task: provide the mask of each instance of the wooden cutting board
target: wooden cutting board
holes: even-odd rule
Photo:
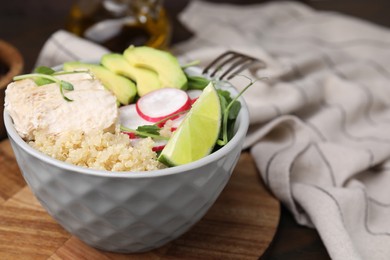
[[[3,140],[0,145],[0,259],[161,259],[258,259],[269,245],[276,231],[280,215],[280,204],[265,188],[260,178],[253,161],[248,152],[243,153],[229,183],[205,217],[189,231],[176,240],[158,249],[147,253],[137,254],[120,254],[100,251],[88,246],[66,231],[50,217],[40,205],[24,182],[8,140]]]

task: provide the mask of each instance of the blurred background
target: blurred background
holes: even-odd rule
[[[24,70],[30,72],[44,43],[52,33],[60,29],[66,28],[72,5],[75,1],[69,0],[56,1],[42,0],[38,1],[30,0],[15,0],[11,1],[1,1],[0,14],[0,39],[4,40],[12,44],[21,52],[25,63]],[[384,0],[376,0],[372,1],[362,0],[300,0],[304,3],[318,10],[327,10],[340,12],[365,19],[384,26],[390,26],[390,18],[387,11],[390,10],[390,1]],[[191,37],[191,33],[179,23],[176,17],[191,0],[164,0],[163,3],[172,27],[172,31],[170,44],[174,44]],[[208,2],[228,3],[240,5],[245,5],[268,2],[264,0],[208,0]]]
[[[70,14],[75,11],[72,0],[51,1],[45,0],[36,1],[32,0],[14,0],[10,1],[2,0],[0,4],[0,46],[1,48],[1,40],[5,41],[14,46],[15,50],[19,51],[24,65],[21,70],[21,61],[15,69],[26,73],[31,71],[44,44],[49,37],[58,30],[71,28]],[[272,245],[263,257],[265,259],[282,259],[283,254],[289,257],[284,259],[328,259],[327,253],[318,234],[315,230],[299,226],[286,209],[282,206],[282,213],[277,234]],[[317,10],[334,11],[357,17],[385,27],[390,27],[390,17],[388,13],[390,6],[390,0],[301,0],[301,2]],[[191,38],[192,34],[178,21],[177,16],[188,4],[192,0],[163,0],[162,4],[166,14],[166,21],[170,24],[169,41],[164,47],[168,47]],[[246,5],[270,2],[263,0],[207,0],[207,2],[224,3],[239,5]],[[8,48],[2,53],[8,54],[8,60],[13,61],[17,60],[14,52]],[[0,78],[9,71],[4,65],[4,60],[0,59]],[[5,85],[0,85],[0,102],[3,102]],[[139,36],[138,40],[143,38],[142,31],[133,28],[132,32]],[[0,139],[5,137],[4,129],[0,126]],[[99,0],[88,0],[88,4]],[[81,15],[77,11],[73,15]],[[0,120],[3,121],[1,112]]]

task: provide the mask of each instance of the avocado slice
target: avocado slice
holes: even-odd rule
[[[143,46],[138,47],[130,46],[124,52],[124,56],[133,66],[137,67],[141,67],[153,70],[157,73],[160,81],[163,87],[170,87],[182,89],[187,89],[187,79],[176,57],[170,53],[166,51],[159,50],[151,47]]]
[[[120,103],[126,105],[132,102],[137,94],[137,90],[135,84],[130,80],[122,76],[116,74],[112,72],[104,67],[100,65],[95,64],[91,64],[75,61],[70,62],[63,63],[63,70],[68,71],[74,71],[78,70],[85,69],[89,70],[96,78],[100,80],[105,87],[106,88],[114,93]]]
[[[144,68],[136,67],[130,64],[127,60],[123,55],[115,53],[110,53],[104,55],[101,59],[101,64],[108,69],[113,72],[120,75],[127,77],[136,82],[137,91],[139,96],[142,96],[154,90],[161,88],[161,84],[158,78],[157,73],[151,70]]]

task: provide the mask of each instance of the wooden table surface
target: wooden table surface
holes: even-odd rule
[[[120,254],[101,251],[88,246],[64,230],[40,205],[26,184],[18,167],[9,140],[5,139],[0,144],[0,259],[143,259],[170,259],[174,258],[189,259],[256,259],[261,256],[270,244],[274,236],[278,225],[280,214],[280,204],[269,192],[262,182],[252,158],[247,151],[243,153],[233,174],[227,185],[215,203],[203,218],[185,234],[172,242],[160,248],[147,253],[137,254]]]
[[[64,27],[71,0],[57,1],[44,0],[38,1],[12,0],[14,1],[1,1],[0,6],[0,38],[9,42],[17,47],[22,53],[25,63],[25,72],[31,71],[39,52],[47,38],[55,31]],[[58,259],[60,254],[71,256],[80,256],[85,248],[80,247],[78,252],[71,252],[72,245],[80,243],[74,238],[69,239],[69,234],[65,233],[43,210],[36,210],[39,206],[34,200],[25,201],[32,198],[22,179],[16,175],[6,176],[0,176],[0,204],[9,205],[18,205],[24,209],[20,212],[13,211],[13,206],[2,210],[0,214],[9,216],[7,224],[14,225],[26,216],[31,217],[29,221],[25,223],[29,226],[45,228],[49,226],[53,231],[46,232],[55,232],[55,238],[49,242],[50,246],[62,245],[57,255],[53,255],[51,259]],[[329,259],[327,252],[318,234],[315,230],[300,226],[295,221],[287,210],[282,205],[279,223],[272,242],[269,246],[261,243],[253,244],[255,236],[246,241],[254,251],[260,253],[268,246],[261,259]],[[390,20],[388,13],[390,2],[386,0],[376,0],[372,1],[360,0],[301,0],[309,5],[320,10],[326,10],[337,11],[362,18],[384,26],[390,26]],[[165,0],[165,4],[173,22],[173,43],[188,39],[192,35],[174,18],[183,9],[189,0]],[[13,246],[4,246],[4,241],[9,241],[9,237],[4,237],[0,234],[0,252],[6,254],[16,254],[15,250],[20,250],[21,254],[30,253],[22,249],[28,247],[29,238],[37,237],[45,239],[45,232],[41,233],[27,229],[27,240],[13,241]],[[248,4],[265,2],[260,0],[208,0],[214,2],[228,2],[238,4]],[[5,156],[5,160],[13,160],[7,147],[6,152],[2,151],[0,153]],[[5,170],[14,172],[18,171],[17,166],[13,165]],[[240,163],[252,163],[246,154]],[[114,258],[113,254],[103,254],[107,259]],[[39,252],[47,250],[47,247],[34,249]],[[223,258],[222,255],[213,255],[214,259]],[[16,227],[12,234],[20,232]],[[94,258],[94,253],[90,253],[89,258]],[[184,238],[184,241],[189,241],[193,238]],[[4,223],[0,221],[0,231]],[[3,161],[0,167],[4,171]],[[201,255],[192,255],[196,258]],[[158,259],[158,254],[153,256]],[[268,235],[272,237],[272,231]],[[165,252],[159,252],[160,256]],[[207,223],[206,226],[200,228],[207,228]]]

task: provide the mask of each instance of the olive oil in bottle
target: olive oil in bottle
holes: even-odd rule
[[[67,25],[67,30],[77,35],[102,45],[114,52],[123,52],[128,46],[133,45],[138,46],[145,45],[161,49],[166,49],[169,44],[171,33],[170,24],[165,10],[162,4],[162,0],[78,0],[73,5],[71,9]]]

